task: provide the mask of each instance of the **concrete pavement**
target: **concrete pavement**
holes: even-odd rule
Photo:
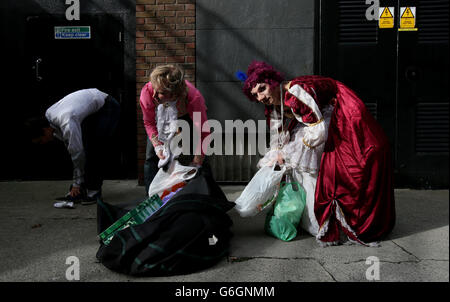
[[[66,264],[66,258],[76,256],[80,263],[80,281],[112,281],[217,282],[302,281],[333,282],[358,281],[367,282],[366,274],[377,277],[374,269],[377,263],[369,260],[379,259],[379,281],[449,281],[449,190],[418,190],[396,189],[397,222],[394,231],[378,248],[349,245],[334,246],[325,248],[320,247],[310,235],[302,234],[293,241],[285,242],[268,236],[263,231],[265,212],[253,218],[241,218],[233,209],[229,213],[234,223],[231,255],[213,267],[200,272],[181,276],[136,278],[112,272],[96,261],[95,255],[98,248],[96,237],[96,206],[77,206],[75,210],[53,208],[53,197],[63,195],[71,181],[38,181],[34,182],[0,182],[0,281],[66,281],[66,271],[72,263]],[[105,202],[114,203],[128,202],[144,197],[144,189],[134,180],[107,180],[103,189]],[[243,186],[222,186],[230,201],[234,201],[243,190]]]

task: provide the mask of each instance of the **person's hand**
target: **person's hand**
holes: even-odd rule
[[[203,162],[203,157],[198,155],[194,156],[193,160],[190,165],[193,166],[197,167],[201,167]]]
[[[75,197],[79,195],[80,193],[80,187],[74,186],[72,186],[71,191],[69,193],[71,197]]]
[[[283,158],[282,154],[279,153],[277,157],[277,161],[280,166],[284,164],[285,162],[284,158]]]
[[[156,153],[159,159],[165,159],[165,156],[163,154],[163,150],[160,150]]]

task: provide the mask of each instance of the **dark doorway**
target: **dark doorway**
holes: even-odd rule
[[[394,157],[396,187],[434,188],[448,188],[449,182],[449,88],[449,2],[445,0],[421,1],[380,1],[380,7],[394,7],[395,24],[393,29],[380,29],[376,20],[370,21],[366,19],[366,11],[371,5],[359,0],[347,0],[345,1],[320,1],[320,37],[318,47],[320,61],[318,69],[320,73],[340,80],[356,91],[383,127],[389,137]],[[416,6],[416,31],[398,31],[400,7]]]
[[[44,114],[47,108],[66,95],[79,89],[90,88],[97,88],[111,95],[122,104],[122,97],[124,86],[124,53],[122,37],[123,33],[123,26],[119,19],[109,14],[97,14],[95,15],[83,15],[80,21],[67,21],[64,15],[48,15],[28,16],[26,20],[25,63],[27,67],[20,99],[20,112],[11,112],[10,116],[12,124],[20,124],[29,117]],[[18,134],[15,141],[10,145],[9,157],[4,162],[5,169],[1,176],[2,179],[20,179],[25,180],[48,179],[72,179],[72,166],[69,155],[62,142],[57,141],[46,146],[36,146],[25,140],[23,135]],[[110,152],[105,155],[109,164],[109,168],[106,172],[106,178],[121,178],[125,175],[124,158],[127,146],[123,143],[125,134],[122,130],[121,125],[126,122],[128,117],[122,116],[119,125],[119,129]],[[55,39],[55,27],[66,27],[69,26],[90,26],[90,39]]]

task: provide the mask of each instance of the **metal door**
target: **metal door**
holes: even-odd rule
[[[398,117],[398,128],[397,159],[398,183],[402,185],[412,184],[419,187],[428,188],[448,187],[449,181],[449,164],[448,160],[449,148],[449,9],[449,2],[445,0],[437,1],[421,0],[419,1],[400,1],[400,7],[409,5],[416,7],[417,31],[402,31],[398,33]]]
[[[47,108],[66,95],[79,89],[90,88],[97,88],[111,95],[121,103],[123,84],[123,61],[124,55],[122,39],[123,27],[120,21],[112,15],[102,14],[98,15],[83,15],[80,21],[67,21],[64,15],[49,15],[29,16],[26,20],[27,25],[25,57],[29,68],[25,79],[22,118],[43,114]],[[15,178],[24,179],[70,179],[72,171],[70,158],[62,143],[55,142],[46,146],[35,146],[22,139],[17,149],[15,161],[20,175]],[[121,145],[120,129],[115,142],[106,156],[110,169],[106,172],[106,176],[112,178],[120,177],[122,161],[125,146]],[[61,39],[56,34],[58,28],[68,29],[69,26],[81,28],[89,28],[89,38],[80,36],[69,39]]]
[[[430,1],[380,1],[380,7],[394,7],[394,28],[379,28],[377,20],[368,21],[365,14],[371,5],[359,0],[320,1],[320,37],[318,45],[319,59],[319,72],[342,81],[357,92],[384,129],[389,138],[394,156],[395,182],[397,187],[437,188],[448,187],[448,112],[449,100],[448,87],[449,83],[448,30],[449,1],[434,0]],[[416,31],[399,31],[400,7],[416,7]]]

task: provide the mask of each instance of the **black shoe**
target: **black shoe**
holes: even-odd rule
[[[65,197],[65,201],[72,202],[75,204],[79,204],[83,202],[84,200],[85,202],[85,197],[81,194],[78,195],[74,197],[70,196],[72,195],[68,195]]]
[[[73,202],[75,204],[79,204],[86,200],[86,195],[82,193],[81,193],[76,196],[72,197],[70,194],[66,195],[65,200],[66,201]]]
[[[71,189],[72,191],[72,186],[74,185],[70,185],[69,189],[69,193],[67,193],[65,197],[61,197],[56,199],[58,200],[62,200],[72,202],[75,204],[78,204],[86,200],[87,196],[87,191],[83,185],[80,186],[80,194],[76,195],[78,196],[72,197],[70,194]]]
[[[101,202],[102,198],[101,191],[99,191],[93,196],[92,197],[86,196],[87,197],[83,200],[81,202],[82,205],[89,205],[96,204],[99,199]]]

